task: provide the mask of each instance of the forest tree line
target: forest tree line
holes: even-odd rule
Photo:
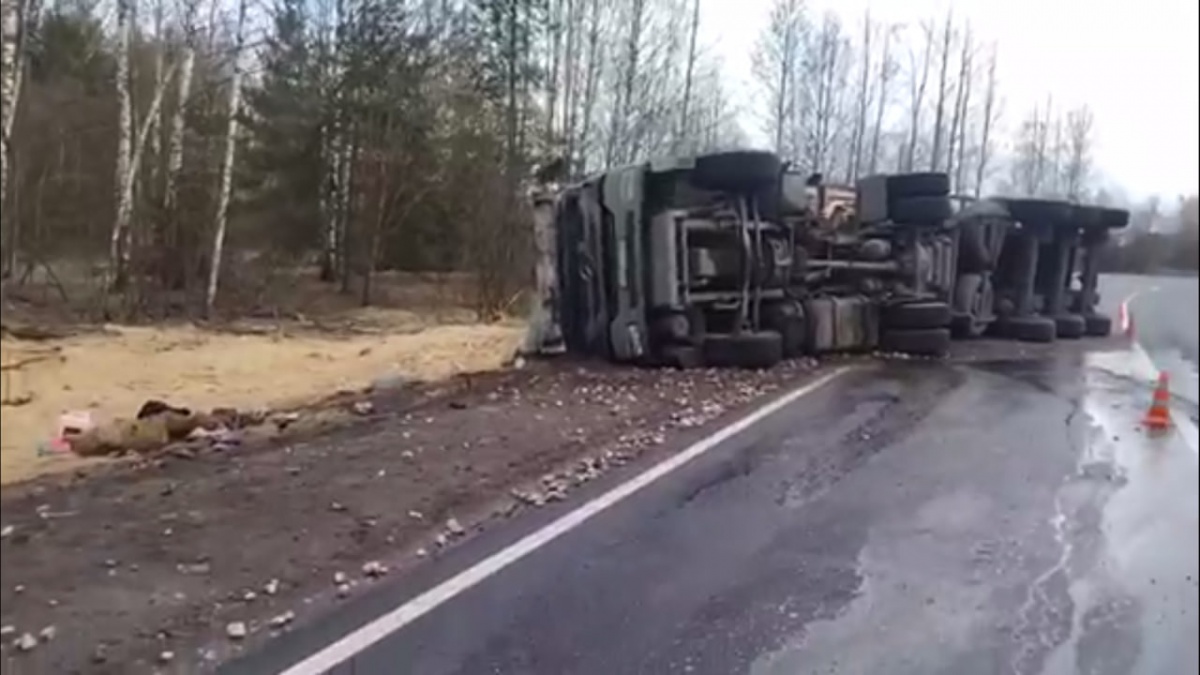
[[[308,269],[369,305],[374,274],[381,270],[466,273],[477,311],[490,316],[531,279],[531,235],[525,193],[534,168],[556,163],[570,177],[650,157],[746,146],[754,123],[768,144],[800,167],[844,183],[874,171],[940,170],[949,173],[959,194],[1013,193],[1085,198],[1091,188],[1092,116],[1086,107],[1060,111],[1051,101],[1005,125],[997,46],[982,41],[953,13],[904,26],[813,12],[800,0],[776,0],[753,54],[754,78],[749,96],[724,80],[716,50],[702,40],[703,0],[2,0],[3,270],[6,287],[41,276],[64,288],[80,276],[104,314],[134,317],[154,311],[211,312],[228,289],[245,289],[267,271]]]

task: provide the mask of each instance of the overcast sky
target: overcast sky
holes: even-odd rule
[[[1059,110],[1085,103],[1095,112],[1095,162],[1103,180],[1120,186],[1136,199],[1155,193],[1170,199],[1198,191],[1200,156],[1200,48],[1198,0],[954,0],[808,0],[814,11],[834,10],[855,30],[868,6],[874,19],[914,23],[925,17],[942,17],[952,3],[955,14],[970,21],[975,35],[998,43],[1000,88],[1005,98],[1005,123],[1013,124],[1050,94]],[[702,0],[704,41],[724,60],[731,89],[748,96],[751,90],[750,55],[773,0]],[[760,122],[747,116],[743,124],[750,133],[758,132]]]

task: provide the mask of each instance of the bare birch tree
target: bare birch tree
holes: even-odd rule
[[[889,104],[890,86],[898,67],[892,56],[892,47],[897,27],[893,25],[883,27],[883,45],[877,73],[878,91],[876,99],[875,118],[871,133],[871,143],[867,173],[872,174],[878,172],[882,138],[884,127],[884,116]]]
[[[855,94],[856,99],[854,119],[850,142],[850,161],[848,165],[847,182],[854,182],[859,176],[864,153],[868,111],[873,92],[873,86],[871,60],[871,42],[873,26],[869,10],[864,13],[863,21],[862,42],[860,46],[859,80]]]
[[[243,70],[243,54],[247,0],[240,0],[238,7],[235,34],[235,46],[232,58],[232,74],[229,86],[228,111],[225,134],[225,144],[218,189],[218,199],[214,217],[213,235],[205,300],[205,314],[211,316],[218,287],[225,241],[233,179],[233,171],[237,141]]]
[[[114,172],[114,182],[116,210],[110,237],[108,273],[106,286],[120,288],[125,285],[129,256],[129,233],[131,226],[133,193],[124,186],[132,183],[133,125],[132,101],[130,91],[130,57],[132,22],[132,0],[116,0],[116,67],[114,73],[114,84],[118,105],[117,148]]]
[[[11,139],[20,94],[23,60],[19,45],[23,40],[21,3],[17,0],[1,0],[0,5],[0,102],[2,109],[0,113],[0,155],[0,212],[4,213],[5,230],[2,235],[5,252],[3,261],[5,278],[12,274],[16,259],[16,233],[15,219],[9,210],[8,191],[8,179],[12,144]]]
[[[997,66],[997,55],[994,46],[989,57],[986,84],[980,122],[981,128],[975,167],[974,186],[974,197],[980,197],[985,182],[988,178],[993,147],[993,131],[999,111],[996,70]]]
[[[910,98],[908,139],[903,158],[903,169],[910,172],[915,169],[918,144],[921,130],[921,114],[923,109],[934,45],[934,25],[930,22],[922,22],[920,26],[921,30],[921,46],[916,48],[910,46],[909,57]]]
[[[1066,121],[1066,155],[1062,180],[1064,195],[1067,199],[1078,201],[1084,198],[1091,171],[1093,138],[1092,138],[1094,118],[1090,109],[1086,105],[1069,111]]]
[[[753,57],[754,74],[765,95],[767,104],[766,125],[772,139],[774,149],[782,155],[790,156],[798,149],[787,147],[785,135],[790,127],[796,123],[795,115],[796,93],[794,89],[797,82],[805,24],[804,8],[801,0],[775,0],[765,29],[759,38]]]
[[[959,57],[959,65],[953,112],[949,135],[947,172],[951,175],[954,190],[959,193],[962,189],[963,176],[966,154],[968,122],[970,109],[970,98],[973,79],[973,66],[974,50],[971,30],[969,24],[964,30]]]
[[[942,155],[946,132],[945,126],[946,118],[946,102],[951,93],[952,84],[949,80],[952,46],[954,37],[953,22],[953,9],[947,12],[944,23],[939,51],[939,74],[936,100],[935,105],[929,167],[931,171],[939,171],[942,167]]]

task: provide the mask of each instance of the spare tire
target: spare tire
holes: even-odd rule
[[[939,172],[918,172],[889,175],[886,180],[888,201],[893,203],[901,199],[910,197],[927,196],[941,197],[950,194],[950,179],[948,174]]]
[[[999,330],[1006,337],[1023,341],[1045,343],[1053,342],[1057,335],[1057,326],[1053,320],[1039,316],[1022,316],[1018,317],[1009,317],[1003,320]]]
[[[699,188],[709,190],[742,193],[752,192],[771,184],[777,185],[783,170],[782,162],[774,153],[762,151],[734,151],[704,155],[697,157],[690,175],[690,183]],[[764,204],[759,208],[772,209],[768,205]]]
[[[711,334],[706,336],[703,343],[703,357],[706,364],[717,367],[734,367],[754,369],[769,368],[783,360],[783,340],[779,333],[771,331],[760,331],[735,334]]]
[[[900,199],[889,205],[888,211],[889,219],[896,223],[907,224],[937,224],[949,219],[953,214],[953,207],[949,198],[944,196],[917,196]]]
[[[940,302],[906,302],[883,307],[881,315],[881,324],[886,329],[910,329],[943,328],[950,324],[952,317],[952,310],[948,304]]]
[[[926,356],[942,356],[949,352],[951,341],[951,335],[949,330],[945,328],[924,329],[888,330],[881,332],[879,346],[881,351],[888,353],[903,353]]]

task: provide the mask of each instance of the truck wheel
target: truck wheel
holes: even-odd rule
[[[937,172],[917,172],[891,175],[887,177],[887,194],[890,202],[905,198],[923,196],[947,196],[950,192],[950,180],[948,174]]]
[[[683,343],[688,340],[690,333],[690,327],[688,318],[683,312],[667,312],[652,321],[651,326],[651,332],[655,340],[668,343]]]
[[[1058,338],[1073,339],[1079,339],[1085,334],[1086,328],[1086,324],[1085,320],[1081,315],[1075,314],[1064,314],[1054,318],[1056,326],[1056,334]]]
[[[696,158],[690,177],[690,183],[702,189],[742,193],[751,192],[767,184],[773,183],[777,184],[782,173],[782,162],[775,153],[760,151],[732,151],[701,156]]]
[[[1022,317],[1010,317],[1005,319],[1001,328],[1001,333],[1006,337],[1023,341],[1045,343],[1053,342],[1057,335],[1057,327],[1054,321],[1040,316],[1024,316]]]
[[[1100,314],[1090,314],[1084,316],[1085,326],[1085,335],[1092,337],[1108,337],[1112,331],[1112,319],[1108,316]]]
[[[903,353],[926,356],[943,356],[949,351],[952,336],[947,328],[928,328],[921,329],[887,330],[880,335],[880,351],[894,353]]]
[[[783,340],[779,333],[771,331],[761,331],[736,334],[714,334],[706,336],[703,347],[703,356],[706,364],[717,367],[735,367],[752,369],[769,368],[783,360]]]
[[[911,329],[944,328],[950,324],[952,317],[952,310],[948,304],[940,302],[910,302],[883,307],[881,321],[884,327],[890,329]]]
[[[1101,208],[1099,218],[1101,224],[1104,229],[1122,229],[1128,225],[1130,217],[1129,211],[1123,209],[1107,208]]]
[[[784,358],[793,358],[801,354],[805,348],[806,326],[804,312],[802,306],[796,302],[777,302],[763,306],[763,326],[768,329],[780,333],[782,341],[782,352]]]
[[[937,224],[949,219],[953,214],[953,209],[950,199],[944,196],[919,196],[900,199],[890,205],[888,211],[890,220],[898,223],[909,224]]]
[[[669,345],[662,348],[660,354],[660,361],[663,366],[681,369],[692,369],[701,367],[703,363],[703,358],[699,348],[689,345]]]
[[[1074,215],[1072,205],[1066,202],[1040,199],[1004,199],[1003,202],[1013,219],[1030,226],[1044,224],[1055,226],[1070,221]]]

